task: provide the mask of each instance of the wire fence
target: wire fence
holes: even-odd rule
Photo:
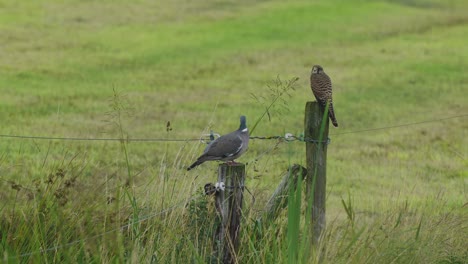
[[[75,137],[64,137],[42,136],[18,135],[0,134],[0,138],[22,139],[45,140],[70,141],[106,141],[129,142],[180,142],[201,141],[206,143],[210,141],[209,138],[213,139],[213,135],[219,137],[218,133],[204,134],[202,138],[188,138],[184,139],[166,138],[97,138]],[[441,118],[409,123],[392,125],[388,126],[341,132],[335,133],[331,133],[330,136],[342,135],[375,131],[392,129],[397,128],[407,127],[430,123],[439,122],[451,119],[468,117],[468,114],[461,114],[463,115],[458,115]],[[283,139],[289,141],[309,141],[300,135],[296,136],[291,133],[286,133],[285,135],[263,136],[251,136],[250,139],[258,139],[262,140],[275,139]]]
[[[16,256],[7,257],[9,260],[20,259],[38,254],[50,252],[80,244],[87,241],[99,238],[111,233],[126,229],[134,225],[168,213],[178,208],[180,208],[196,198],[193,195],[191,198],[183,200],[165,209],[152,214],[140,217],[138,221],[132,222],[96,235],[85,238],[75,240],[68,243],[39,250],[23,253]],[[210,134],[206,134],[199,138],[180,139],[158,138],[129,138],[125,139],[115,138],[91,138],[69,137],[32,136],[20,135],[14,135],[0,134],[0,138],[24,139],[43,140],[76,141],[111,141],[144,142],[178,142],[201,141],[207,143],[215,137],[219,137],[219,135],[212,132]],[[383,130],[406,127],[430,123],[438,122],[451,119],[468,117],[468,114],[463,114],[461,115],[451,116],[442,118],[402,124],[358,130],[348,131],[330,134],[331,135],[341,135],[374,131]],[[296,136],[290,133],[287,133],[283,136],[252,136],[249,138],[262,140],[281,139],[288,141],[300,141],[307,142],[308,140],[301,135]]]

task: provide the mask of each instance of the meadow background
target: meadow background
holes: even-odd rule
[[[204,143],[197,141],[175,142],[75,141],[12,138],[7,135],[58,137],[195,139],[212,130],[223,135],[238,128],[240,114],[246,115],[250,127],[260,118],[278,90],[277,82],[299,78],[256,128],[252,136],[272,136],[302,133],[305,103],[314,99],[309,86],[309,73],[314,64],[321,64],[333,80],[335,109],[340,128],[330,128],[327,175],[327,229],[322,240],[324,251],[321,261],[327,263],[468,263],[468,207],[467,202],[468,156],[468,2],[462,0],[314,1],[100,1],[20,1],[0,0],[0,259],[6,263],[64,262],[203,263],[210,259],[213,216],[212,200],[200,194],[204,184],[216,181],[216,163],[206,163],[189,173],[184,169],[203,151]],[[287,215],[283,214],[275,222],[259,227],[253,224],[290,163],[306,164],[304,143],[272,140],[251,140],[249,151],[239,161],[247,164],[247,186],[252,194],[246,196],[239,263],[283,263],[289,261],[286,241]],[[362,132],[357,131],[432,120],[426,123]],[[307,263],[320,261],[312,256]]]

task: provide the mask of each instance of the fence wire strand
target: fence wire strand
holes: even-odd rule
[[[131,142],[178,142],[201,141],[205,142],[208,141],[203,138],[173,139],[175,138],[92,138],[70,137],[60,137],[38,136],[20,135],[16,135],[0,134],[0,138],[32,139],[35,140],[48,140],[71,141],[108,141]],[[458,118],[468,117],[468,114],[459,115],[436,119],[410,123],[400,124],[382,127],[373,128],[358,130],[348,131],[329,134],[332,136],[367,132],[390,129],[412,126],[430,123],[443,121],[451,119]],[[301,140],[299,135],[299,138],[291,134],[289,138],[286,134],[286,136],[251,136],[250,139],[270,140],[273,139],[284,139],[290,141],[294,140],[303,141],[308,141],[306,140]],[[214,135],[212,134],[207,134],[206,137]],[[220,135],[214,134],[218,136]]]
[[[438,122],[456,118],[468,117],[468,114],[464,114],[462,115],[453,116],[442,118],[436,119],[410,123],[395,125],[383,127],[364,129],[362,130],[350,131],[347,132],[333,133],[329,135],[340,135],[356,133],[367,132],[373,131],[390,129],[417,125],[429,123]]]
[[[171,139],[165,138],[167,139],[161,138],[120,138],[91,138],[69,137],[57,137],[37,136],[15,135],[0,134],[0,137],[5,138],[29,139],[42,140],[49,140],[72,141],[113,141],[136,142],[177,142],[196,141],[200,141],[200,138],[196,139],[195,138],[189,139]]]

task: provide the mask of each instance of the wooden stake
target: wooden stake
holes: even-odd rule
[[[218,168],[218,183],[224,183],[224,191],[221,190],[216,193],[216,207],[221,221],[216,231],[214,242],[214,254],[218,263],[237,263],[237,252],[239,245],[239,238],[240,224],[242,212],[243,195],[245,176],[245,164],[240,164],[230,165],[224,164],[220,164]]]
[[[282,181],[280,183],[271,197],[268,201],[265,207],[265,212],[263,215],[266,220],[273,221],[278,215],[281,209],[284,209],[288,205],[289,185],[292,182],[294,186],[293,188],[296,189],[298,177],[302,173],[302,179],[305,179],[307,174],[307,169],[295,163],[292,167],[290,167],[283,177]],[[291,181],[290,181],[290,177],[293,177]]]
[[[307,102],[305,109],[305,120],[304,124],[305,128],[304,135],[306,142],[306,156],[307,168],[306,195],[307,201],[310,201],[310,197],[313,196],[312,213],[313,234],[312,235],[313,243],[317,243],[326,224],[325,213],[326,185],[326,169],[327,147],[327,143],[323,143],[328,140],[329,123],[328,114],[326,117],[324,130],[322,136],[320,136],[320,131],[322,122],[324,115],[324,108],[320,106],[317,102]],[[324,142],[319,143],[320,137]]]

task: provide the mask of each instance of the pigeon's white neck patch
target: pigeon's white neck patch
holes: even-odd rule
[[[248,128],[246,128],[240,131],[244,132],[247,132],[248,130]]]

